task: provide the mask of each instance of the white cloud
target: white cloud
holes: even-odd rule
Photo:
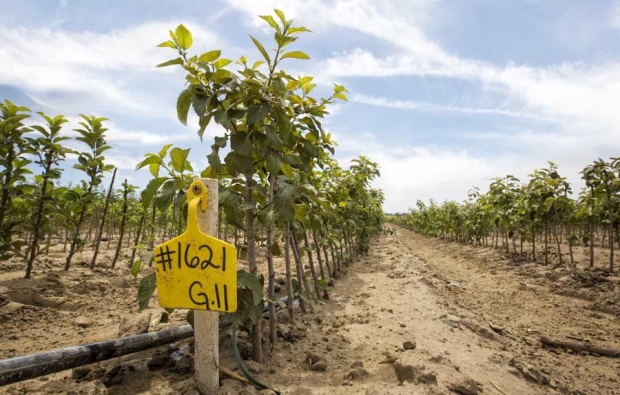
[[[115,30],[105,33],[98,33],[87,31],[69,31],[56,28],[32,28],[0,26],[0,60],[0,83],[22,87],[37,103],[54,103],[65,110],[58,102],[66,101],[75,106],[88,100],[89,105],[130,112],[135,111],[157,115],[164,111],[153,106],[157,104],[149,90],[137,93],[133,90],[134,81],[146,78],[157,73],[171,73],[171,69],[156,69],[155,65],[175,56],[172,50],[155,46],[168,38],[168,30],[175,27],[179,22],[148,22],[122,30]],[[215,36],[202,28],[188,24],[193,33],[195,41],[208,48],[217,42]]]
[[[610,22],[613,27],[620,29],[620,2],[615,2],[617,3],[612,6],[610,13]]]
[[[354,94],[350,101],[364,104],[382,107],[406,110],[415,110],[459,114],[484,115],[500,115],[509,117],[534,119],[541,120],[545,119],[539,115],[500,108],[480,108],[446,105],[406,100],[391,100],[384,97],[378,97],[359,94]]]
[[[510,63],[502,65],[452,54],[430,39],[424,32],[427,14],[432,11],[433,1],[408,2],[403,0],[366,1],[358,0],[312,1],[303,3],[273,0],[253,1],[229,0],[231,4],[248,13],[251,25],[263,27],[265,23],[255,15],[269,13],[273,7],[281,8],[291,17],[321,34],[328,31],[330,26],[344,27],[383,40],[387,45],[380,56],[367,48],[355,48],[334,54],[320,61],[314,71],[318,81],[331,81],[338,78],[355,77],[389,77],[393,76],[438,77],[472,81],[480,84],[482,88],[505,97],[504,102],[495,108],[481,108],[393,99],[356,94],[351,97],[352,101],[371,105],[401,109],[479,115],[493,114],[535,121],[531,130],[516,130],[507,123],[505,129],[496,133],[479,133],[461,136],[480,142],[475,147],[485,147],[484,153],[443,147],[419,146],[390,146],[369,133],[341,136],[337,131],[335,138],[339,143],[338,156],[348,158],[364,153],[380,164],[382,177],[376,183],[386,191],[386,211],[403,210],[414,204],[417,198],[441,197],[462,200],[472,186],[487,186],[490,178],[507,174],[515,174],[523,179],[535,168],[547,166],[546,160],[552,160],[560,165],[560,173],[568,176],[578,190],[580,186],[579,170],[598,156],[607,157],[620,149],[620,112],[616,107],[620,100],[620,63],[611,61],[604,64],[566,63],[540,67]],[[613,23],[620,27],[620,3],[612,14]]]

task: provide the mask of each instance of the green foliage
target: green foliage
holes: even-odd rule
[[[562,230],[570,247],[578,241],[577,232],[582,233],[584,244],[592,243],[594,226],[606,225],[609,238],[618,243],[618,231],[620,227],[620,168],[618,159],[612,158],[608,163],[600,159],[585,168],[581,173],[586,185],[577,199],[571,198],[572,191],[569,183],[559,174],[557,165],[550,161],[548,168],[538,169],[529,175],[528,183],[522,183],[512,175],[493,179],[486,194],[480,194],[476,188],[471,192],[468,200],[460,204],[455,202],[436,203],[432,201],[428,206],[418,200],[417,208],[404,215],[398,215],[392,218],[394,222],[412,228],[425,235],[448,238],[467,243],[481,244],[488,237],[502,238],[502,244],[510,251],[510,240],[516,253],[515,240],[534,242],[537,235],[544,235],[545,245],[551,237],[559,245],[558,230]],[[610,270],[613,271],[613,243],[610,241]],[[536,259],[534,244],[531,258]],[[545,262],[549,252],[545,247]],[[558,254],[561,264],[562,255]]]
[[[27,166],[32,162],[23,156],[28,150],[28,142],[23,135],[31,130],[25,126],[24,121],[30,117],[28,108],[14,105],[10,100],[6,100],[0,104],[0,180],[1,184],[0,199],[0,259],[5,259],[20,252],[24,242],[15,238],[18,232],[18,228],[24,221],[23,213],[13,209],[13,196],[22,196],[30,192],[30,187],[26,185],[26,176],[32,173]],[[22,209],[24,204],[19,204]]]

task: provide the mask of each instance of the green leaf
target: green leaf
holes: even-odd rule
[[[164,158],[167,154],[168,151],[173,144],[167,144],[163,146],[159,153],[159,157],[162,158]],[[161,164],[161,161],[160,162]]]
[[[149,165],[149,171],[154,177],[158,177],[161,164],[159,163],[153,163]]]
[[[271,107],[268,103],[262,103],[257,105],[252,105],[248,107],[246,122],[249,125],[251,125],[262,120],[268,113]]]
[[[283,35],[277,32],[275,34],[275,40],[278,45],[283,48],[295,41],[298,39],[296,37],[288,36]]]
[[[186,50],[190,48],[192,44],[193,41],[191,33],[183,24],[180,24],[177,28],[175,32],[176,40],[177,38],[177,44],[182,48]]]
[[[223,59],[219,59],[216,63],[215,61],[215,66],[216,70],[218,70],[222,68],[231,63],[233,62],[231,61],[233,60],[221,58]]]
[[[286,26],[287,23],[285,17],[284,13],[280,10],[278,9],[274,9],[274,11],[282,23],[282,24]]]
[[[255,45],[261,53],[269,65],[271,65],[271,60],[267,52],[261,43],[256,39],[250,35],[250,37]]]
[[[290,36],[291,35],[302,32],[312,32],[312,31],[304,27],[291,27],[293,28],[289,28],[287,32]]]
[[[237,271],[237,288],[245,288],[251,291],[254,305],[261,303],[263,296],[263,291],[262,286],[258,278],[252,274],[249,273],[242,270]]]
[[[199,125],[200,127],[198,131],[198,134],[202,142],[203,136],[206,129],[212,118],[211,114],[208,115],[200,118],[199,121]]]
[[[191,103],[192,92],[188,89],[186,90],[182,91],[177,100],[177,115],[178,119],[183,125],[187,125],[187,119],[189,110]]]
[[[183,59],[180,57],[177,58],[172,60],[170,60],[165,62],[157,65],[156,67],[165,67],[173,65],[183,65],[184,63]]]
[[[280,172],[281,167],[282,163],[280,159],[272,155],[268,155],[266,160],[266,164],[267,170],[270,174],[274,175],[278,175]]]
[[[158,156],[154,154],[147,154],[148,156],[143,160],[136,165],[135,169],[136,171],[145,167],[152,164],[161,164],[161,158]]]
[[[222,165],[221,164],[219,156],[217,151],[213,149],[211,153],[207,155],[208,162],[210,166],[208,167],[216,174],[220,174]]]
[[[164,42],[163,42],[156,47],[167,47],[175,49],[177,49],[177,47],[175,43],[173,41],[169,40]]]
[[[270,247],[269,245],[269,250],[272,254],[274,256],[281,256],[281,254],[282,254],[278,243],[273,243]]]
[[[218,69],[214,75],[214,78],[215,82],[221,84],[225,84],[231,77],[231,75],[229,71],[224,69],[220,69],[219,71]]]
[[[157,287],[156,280],[156,273],[152,272],[146,276],[140,281],[138,289],[138,293],[139,309],[141,311],[145,309],[148,305],[153,294]]]
[[[131,269],[131,274],[132,274],[134,278],[136,278],[138,274],[142,264],[142,260],[139,260],[135,261]]]
[[[334,98],[340,99],[346,101],[348,101],[348,98],[342,93],[338,93],[334,95]]]
[[[172,166],[174,170],[180,173],[185,171],[185,164],[188,156],[191,149],[190,148],[186,149],[181,149],[175,146],[170,152],[170,157],[172,162]]]
[[[207,109],[208,102],[210,98],[206,96],[202,95],[194,94],[190,98],[191,104],[195,112],[199,117],[203,117]]]
[[[236,171],[240,173],[247,173],[253,171],[253,163],[252,158],[243,155],[239,155],[239,154],[235,152],[231,152],[225,157],[225,161],[229,169]]]
[[[221,55],[221,50],[213,50],[205,53],[200,56],[199,59],[200,62],[206,62],[208,63],[213,62],[218,59]]]
[[[231,134],[230,138],[231,144],[231,149],[235,152],[239,154],[239,155],[248,156],[252,153],[252,143],[249,137],[245,133],[240,132]]]
[[[275,127],[272,125],[267,125],[265,128],[265,132],[268,140],[271,145],[277,150],[282,150],[284,143],[280,137],[277,133]]]
[[[155,195],[161,186],[168,179],[165,177],[158,177],[160,178],[155,178],[149,181],[146,188],[141,192],[141,197],[143,208],[147,208],[151,205],[153,196]]]
[[[309,55],[301,51],[292,51],[287,53],[286,53],[280,58],[283,59],[289,58],[300,59],[310,59]]]
[[[225,110],[220,109],[218,109],[213,113],[215,121],[222,126],[227,129],[230,127],[230,121],[228,117],[228,115]]]
[[[259,17],[267,22],[270,26],[276,30],[276,31],[281,32],[280,28],[272,16],[268,15],[260,15]]]

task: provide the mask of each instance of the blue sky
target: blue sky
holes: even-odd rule
[[[313,31],[293,45],[311,55],[312,61],[293,60],[282,66],[293,74],[314,75],[320,92],[328,92],[332,83],[342,83],[351,90],[349,103],[338,104],[324,123],[339,144],[336,158],[343,164],[363,153],[381,165],[382,178],[375,184],[386,192],[386,211],[404,211],[419,199],[464,199],[472,186],[486,187],[492,177],[513,174],[523,179],[533,170],[551,160],[560,165],[560,173],[580,188],[579,171],[593,159],[620,155],[620,1],[518,0],[314,0],[302,1],[254,0],[180,1],[0,0],[0,97],[51,115],[62,113],[75,122],[79,113],[110,117],[108,141],[115,148],[108,157],[119,169],[119,177],[141,186],[149,180],[149,172],[132,170],[143,154],[169,143],[193,150],[190,158],[199,170],[204,167],[212,138],[222,130],[210,125],[202,145],[196,134],[197,123],[194,117],[186,128],[176,120],[175,103],[184,81],[181,70],[154,68],[174,53],[154,46],[167,39],[168,31],[183,22],[193,32],[195,53],[221,48],[224,56],[235,59],[244,54],[253,61],[261,58],[248,37],[249,33],[270,44],[269,31],[257,16],[278,8]],[[73,170],[66,171],[67,179],[77,176]]]

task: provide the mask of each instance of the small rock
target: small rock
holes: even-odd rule
[[[239,390],[238,395],[256,395],[257,393],[256,389],[252,387],[245,387],[247,388],[243,388],[240,392]]]
[[[537,383],[541,385],[545,385],[549,383],[549,378],[536,369],[530,365],[529,364],[525,364],[522,369],[522,372],[524,376],[528,379]]]
[[[433,385],[437,386],[438,384],[437,377],[436,373],[432,372],[421,373],[416,379],[416,382],[428,385]]]
[[[436,355],[431,356],[430,361],[434,363],[441,363],[443,360],[443,356],[438,354]]]
[[[323,359],[319,355],[308,352],[307,351],[306,358],[306,363],[307,361],[309,365],[312,365],[318,362]]]
[[[276,394],[273,390],[267,389],[265,389],[258,392],[258,395],[274,395]]]
[[[78,381],[82,379],[88,375],[91,371],[91,369],[87,367],[78,367],[74,369],[73,368],[71,378],[74,380]]]
[[[461,322],[461,321],[460,317],[451,314],[447,314],[445,318],[448,321],[452,322],[457,323],[457,324]]]
[[[128,372],[135,371],[135,366],[127,364],[128,365],[118,365],[109,370],[101,380],[106,387],[110,387],[115,385],[119,385],[123,383],[126,376]]]
[[[390,364],[395,362],[398,358],[399,357],[395,355],[388,351],[384,351],[383,354],[385,358],[381,361],[380,360],[379,364],[390,363]]]
[[[259,374],[263,372],[263,367],[260,363],[253,361],[247,361],[244,363],[246,368],[252,373]]]
[[[402,323],[399,323],[399,326],[403,328],[406,327],[406,324]]]
[[[361,367],[355,367],[345,374],[344,379],[344,381],[349,381],[356,380],[361,378],[366,377],[370,374],[369,373],[365,368]]]
[[[408,365],[404,364],[397,360],[394,364],[395,374],[400,383],[407,381],[411,382],[415,382],[417,376],[423,372],[424,368],[423,366],[418,366]]]
[[[112,277],[108,279],[111,285],[121,288],[127,288],[131,287],[131,284],[127,278],[122,276],[117,276],[119,277]]]
[[[91,320],[83,316],[78,316],[78,317],[74,319],[73,323],[78,326],[83,328],[88,327],[92,324]]]
[[[465,380],[457,384],[454,384],[449,388],[453,391],[463,395],[477,395],[479,391],[477,384],[474,380],[470,378],[466,378]]]
[[[87,375],[80,380],[80,382],[89,381],[95,381],[104,377],[107,371],[103,368],[95,368],[90,371]]]
[[[177,373],[183,375],[188,373],[192,373],[194,370],[194,359],[191,355],[184,354],[173,362],[172,370]]]
[[[324,361],[320,361],[316,363],[311,365],[310,369],[314,371],[325,371],[327,368],[327,363]]]
[[[414,350],[416,347],[416,342],[414,341],[407,341],[403,342],[403,348],[406,350]]]
[[[357,368],[363,368],[364,366],[362,361],[358,360],[354,362],[353,362],[351,366],[352,369]]]
[[[480,325],[472,321],[467,320],[463,320],[465,321],[462,321],[463,326],[464,326],[472,331],[477,334],[487,339],[491,340],[495,340],[497,339],[496,334],[487,328]]]
[[[158,351],[152,357],[147,364],[149,370],[155,370],[167,367],[173,363],[172,359],[168,353],[163,351]]]
[[[123,316],[120,321],[119,328],[118,336],[122,337],[146,333],[148,332],[152,314],[149,312],[146,312],[135,315]]]

